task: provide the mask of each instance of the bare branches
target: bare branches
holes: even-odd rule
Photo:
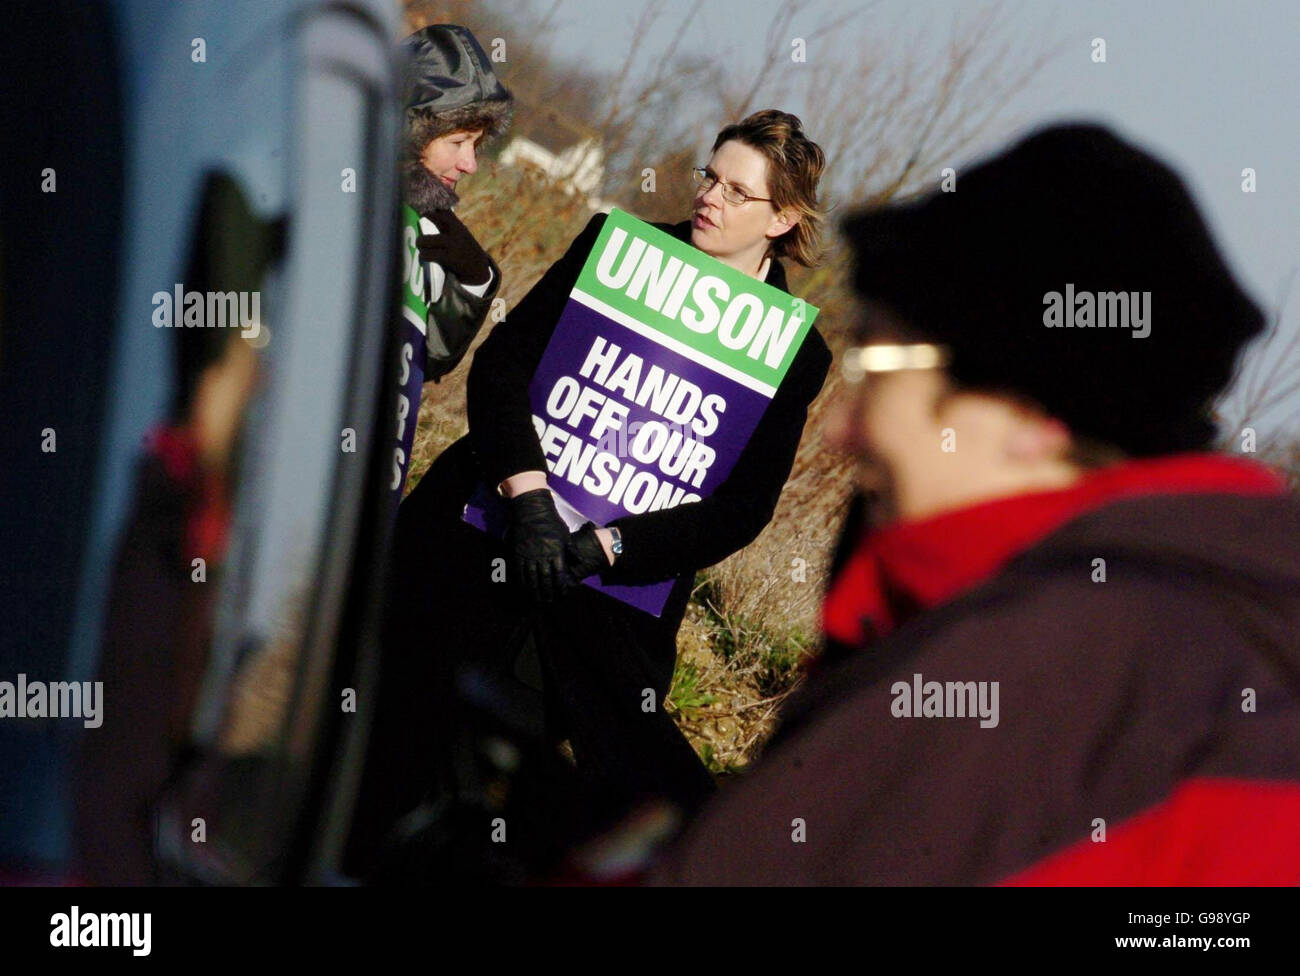
[[[1219,411],[1231,429],[1237,432],[1268,417],[1279,430],[1295,425],[1300,419],[1300,329],[1284,329],[1282,324],[1300,268],[1294,266],[1283,282],[1269,317],[1269,328],[1238,363],[1228,394],[1220,404]],[[1265,445],[1263,450],[1280,445]],[[1294,437],[1294,431],[1285,436]]]

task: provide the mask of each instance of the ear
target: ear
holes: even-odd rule
[[[793,212],[783,211],[774,215],[765,233],[767,238],[774,239],[790,231],[800,220],[802,215]]]

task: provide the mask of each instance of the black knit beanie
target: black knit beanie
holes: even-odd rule
[[[1210,405],[1230,380],[1240,348],[1263,329],[1264,315],[1233,278],[1184,184],[1169,167],[1097,125],[1058,125],[1041,130],[999,155],[957,175],[955,190],[849,216],[842,227],[855,253],[854,285],[861,294],[887,307],[919,334],[952,349],[951,376],[963,386],[1029,397],[1079,436],[1115,446],[1136,457],[1203,449],[1215,438]]]

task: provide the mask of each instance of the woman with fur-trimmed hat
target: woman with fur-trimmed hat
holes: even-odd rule
[[[500,286],[500,270],[453,211],[459,200],[456,188],[460,180],[477,171],[477,151],[484,141],[500,133],[509,123],[513,98],[492,71],[487,55],[469,30],[455,25],[430,25],[407,37],[402,46],[409,59],[405,93],[404,143],[401,163],[402,200],[418,217],[418,227],[407,227],[407,252],[419,261],[423,274],[415,276],[429,314],[422,320],[408,308],[403,321],[399,439],[395,449],[392,488],[399,497],[409,461],[423,382],[439,380],[459,364],[482,325]]]
[[[477,171],[477,150],[485,140],[501,133],[509,124],[513,98],[493,72],[485,52],[468,29],[454,25],[432,25],[411,34],[401,45],[408,62],[404,99],[405,112],[401,166],[402,201],[416,216],[403,211],[408,276],[417,257],[422,272],[407,278],[406,290],[420,293],[421,302],[404,302],[400,326],[402,338],[398,379],[397,428],[390,485],[394,510],[398,507],[409,464],[423,383],[449,374],[463,358],[482,325],[501,284],[497,265],[452,210],[459,202],[457,183]],[[392,824],[387,818],[391,791],[419,781],[420,757],[411,757],[416,767],[397,765],[401,747],[391,749],[380,710],[366,763],[366,773],[349,840],[349,859],[366,858]],[[402,656],[400,647],[384,656],[384,678],[390,687],[401,682],[392,662]],[[427,315],[422,317],[411,304],[427,306]],[[406,744],[399,731],[396,741]]]

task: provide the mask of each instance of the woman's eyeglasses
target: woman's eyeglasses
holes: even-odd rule
[[[851,347],[845,351],[841,363],[842,376],[850,384],[860,383],[869,373],[885,373],[903,370],[941,368],[947,366],[951,358],[949,349],[944,346],[925,343],[901,344],[886,344],[882,343]]]
[[[695,183],[706,193],[716,184],[721,184],[721,195],[726,202],[734,206],[740,206],[751,201],[760,202],[771,202],[771,198],[762,198],[749,195],[728,182],[720,180],[711,170],[701,167],[695,167],[691,172]]]

